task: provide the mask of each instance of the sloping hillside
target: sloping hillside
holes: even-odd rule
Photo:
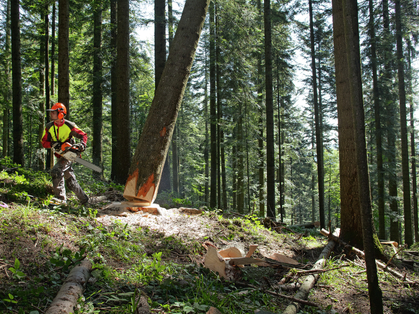
[[[160,197],[157,202],[163,207],[158,213],[132,212],[117,206],[122,199],[122,187],[100,182],[86,175],[81,175],[79,180],[92,198],[88,206],[80,206],[72,196],[66,206],[49,206],[51,187],[48,174],[21,169],[3,160],[0,175],[0,313],[45,313],[72,268],[85,258],[93,262],[91,276],[79,301],[76,313],[206,313],[213,307],[224,313],[254,313],[260,311],[280,313],[287,308],[300,285],[306,279],[328,241],[319,231],[284,227],[251,215],[244,216],[220,211],[206,211],[174,204],[169,196]],[[309,303],[300,309],[300,313],[369,313],[365,263],[354,254],[337,245],[323,271],[316,271],[320,276],[308,298]],[[277,254],[298,261],[298,267],[282,263],[247,264],[243,267],[231,267],[232,276],[227,279],[221,278],[203,265],[209,244],[219,249],[234,247],[245,254],[251,245],[258,245],[251,257],[267,260]],[[408,284],[381,270],[379,274],[386,313],[419,313],[419,289],[417,285]],[[416,264],[412,263],[412,269],[406,268],[399,269],[409,280],[419,282],[414,273]],[[143,302],[142,312],[135,306],[140,295]]]

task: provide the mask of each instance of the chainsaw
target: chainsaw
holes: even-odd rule
[[[62,156],[64,158],[72,162],[76,162],[81,164],[97,172],[102,172],[102,169],[96,165],[80,158],[80,151],[76,145],[73,145],[67,142],[62,143],[60,147],[58,142],[54,144],[53,144],[52,148],[54,148],[58,154]]]

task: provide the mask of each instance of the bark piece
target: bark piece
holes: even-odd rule
[[[45,314],[65,314],[74,312],[74,308],[77,304],[77,300],[82,294],[84,287],[88,280],[90,276],[90,272],[92,268],[91,262],[87,260],[83,260],[80,265],[73,268],[70,272],[67,278],[49,307]]]

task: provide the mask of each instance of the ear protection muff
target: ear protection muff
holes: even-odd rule
[[[58,113],[58,119],[63,119],[65,115],[62,109],[57,109]]]

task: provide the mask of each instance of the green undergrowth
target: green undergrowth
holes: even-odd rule
[[[282,291],[279,285],[303,281],[305,277],[297,269],[249,266],[243,268],[237,281],[228,281],[210,271],[202,265],[205,250],[201,243],[208,241],[220,245],[228,243],[258,244],[261,250],[273,248],[294,254],[293,258],[309,267],[314,263],[327,241],[318,235],[318,231],[298,230],[294,233],[290,231],[276,232],[265,227],[260,219],[254,215],[237,216],[216,211],[207,211],[190,219],[202,219],[201,227],[208,231],[199,237],[172,235],[168,236],[157,230],[115,220],[105,225],[95,218],[102,203],[81,207],[72,195],[66,206],[52,206],[48,204],[52,195],[49,174],[25,169],[12,164],[9,159],[1,159],[0,167],[0,313],[20,313],[39,314],[45,312],[72,269],[87,257],[92,263],[93,267],[89,281],[74,314],[89,313],[137,313],[137,299],[141,296],[146,299],[153,313],[206,313],[212,305],[224,313],[254,313],[257,309],[279,314],[290,302],[277,294],[287,294],[292,296],[294,292]],[[321,275],[319,280],[320,288],[315,290],[311,297],[319,302],[319,307],[304,307],[300,313],[331,313],[343,303],[350,309],[349,313],[357,313],[357,305],[354,301],[337,299],[339,295],[347,293],[348,282],[365,300],[367,286],[362,266],[356,261],[349,261],[340,254],[332,257],[325,266],[331,270]],[[78,179],[89,196],[100,196],[112,191],[123,192],[123,187],[93,178],[87,172],[81,172]],[[406,309],[411,304],[409,300],[417,298],[417,289],[403,290],[403,299],[394,294],[393,309]],[[397,283],[389,274],[380,273],[380,279],[389,287]],[[177,198],[172,201],[179,207],[192,205]],[[254,254],[260,258],[259,251]]]

